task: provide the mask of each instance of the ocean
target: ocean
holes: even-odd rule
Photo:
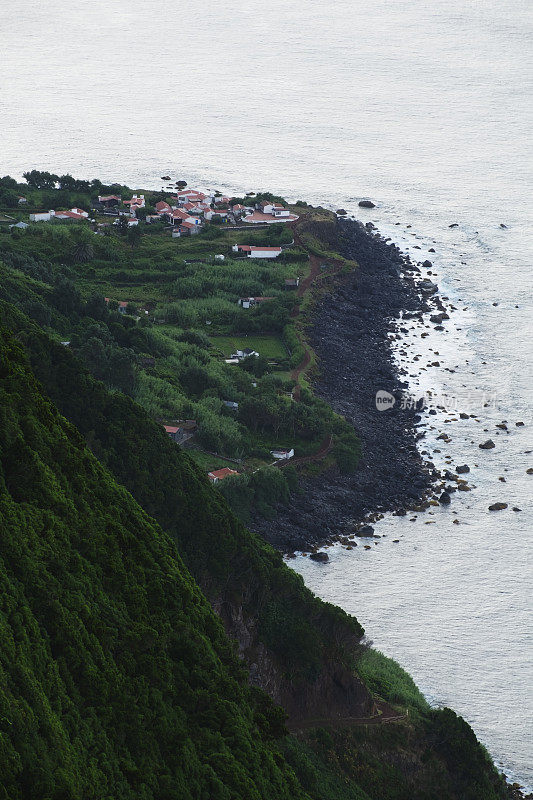
[[[532,58],[533,18],[528,0],[450,0],[445,4],[419,0],[343,0],[258,3],[251,0],[171,4],[92,0],[25,0],[24,4],[1,3],[0,172],[17,177],[32,168],[159,189],[164,174],[196,186],[238,193],[267,189],[283,195],[346,210],[375,225],[417,260],[429,258],[442,294],[457,308],[442,331],[421,340],[418,328],[408,332],[402,346],[410,355],[398,356],[416,394],[432,391],[434,403],[449,408],[425,419],[423,447],[438,465],[468,463],[473,491],[454,494],[451,505],[416,518],[388,516],[375,527],[381,537],[371,550],[332,548],[325,567],[302,557],[290,562],[315,592],[358,616],[376,646],[405,666],[434,705],[449,705],[466,718],[505,774],[533,791],[532,749],[531,582],[532,476],[525,473],[533,465],[531,433],[533,204],[531,200]],[[454,405],[479,417],[451,422]],[[504,512],[488,512],[489,503],[508,502]],[[490,436],[497,446],[482,452],[477,445]],[[360,198],[373,199],[376,209],[358,209]],[[443,429],[451,436],[448,445],[436,438]],[[494,427],[507,419],[508,432]],[[441,367],[426,366],[437,357]]]

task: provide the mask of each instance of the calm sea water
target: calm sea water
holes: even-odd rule
[[[453,0],[443,3],[415,0],[268,1],[182,2],[177,4],[51,0],[26,0],[23,4],[1,3],[0,172],[17,175],[32,167],[157,188],[164,173],[204,187],[236,191],[265,189],[353,211],[359,198],[370,196],[379,208],[358,212],[416,256],[432,258],[442,291],[457,307],[445,332],[421,340],[419,328],[408,333],[404,361],[414,388],[459,397],[459,411],[468,401],[480,419],[445,423],[446,414],[429,417],[425,445],[438,463],[470,463],[473,492],[455,495],[451,506],[417,518],[386,518],[376,529],[382,537],[371,550],[333,548],[329,565],[318,566],[301,557],[293,564],[314,591],[359,616],[377,647],[401,661],[434,704],[448,704],[465,716],[505,772],[533,790],[531,751],[532,692],[530,607],[531,543],[531,444],[532,217],[530,160],[532,19],[528,0]],[[488,504],[497,500],[510,503],[507,511],[490,514]],[[491,435],[496,449],[484,452],[476,445]],[[435,439],[441,429],[450,432],[450,444]],[[494,428],[504,419],[509,420],[509,434]],[[484,409],[483,392],[496,403]],[[442,368],[425,366],[438,357]]]

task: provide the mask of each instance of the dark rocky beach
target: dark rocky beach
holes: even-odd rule
[[[392,342],[395,336],[402,333],[403,319],[416,318],[429,309],[429,298],[440,308],[433,285],[420,281],[420,270],[392,244],[384,240],[372,227],[347,219],[338,219],[339,251],[346,257],[358,261],[359,268],[336,279],[335,286],[317,302],[308,338],[318,357],[319,372],[314,385],[316,393],[353,424],[362,444],[362,455],[356,472],[346,475],[332,468],[302,482],[303,493],[292,497],[289,508],[283,506],[273,520],[255,519],[251,527],[282,551],[307,550],[354,531],[357,525],[387,511],[403,512],[419,503],[439,474],[420,457],[416,444],[417,409],[410,401],[406,382],[402,381],[392,355]],[[395,395],[394,407],[381,410],[376,408],[376,393],[380,391]]]

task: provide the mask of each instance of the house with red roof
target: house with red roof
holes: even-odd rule
[[[282,247],[258,246],[242,245],[238,244],[232,246],[232,251],[246,255],[249,258],[275,258],[280,255],[282,251]]]
[[[134,213],[138,209],[145,207],[145,200],[144,195],[138,195],[134,194],[130,200],[123,200],[124,205],[129,206],[131,212]]]
[[[194,203],[202,202],[207,199],[207,195],[197,190],[189,189],[178,192],[176,196],[176,200],[182,205],[189,202]]]
[[[220,208],[210,208],[205,211],[204,215],[205,219],[210,221],[214,216],[218,216],[223,219],[227,219],[229,215],[229,210]]]
[[[62,211],[56,211],[54,215],[55,219],[67,219],[80,220],[88,218],[88,213],[82,209],[76,208],[71,208],[73,209]]]
[[[172,210],[171,206],[165,201],[158,201],[155,205],[155,209],[158,214],[163,214],[169,212],[173,211]]]
[[[183,236],[194,235],[200,232],[200,226],[194,221],[185,220],[180,222],[178,226],[172,230],[172,238],[179,238]]]
[[[186,432],[184,428],[180,426],[172,425],[163,425],[165,430],[172,440],[179,443],[185,438]]]
[[[224,479],[230,476],[239,474],[238,472],[229,468],[223,468],[218,470],[212,471],[208,473],[208,477],[213,484],[215,484]]]
[[[121,201],[121,197],[116,195],[110,195],[106,196],[98,196],[98,202],[104,206],[108,208],[115,207],[119,205]]]

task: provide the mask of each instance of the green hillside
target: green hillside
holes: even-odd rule
[[[173,543],[87,450],[80,434],[43,397],[25,362],[20,348],[3,329],[0,333],[0,528],[1,635],[0,662],[0,796],[7,798],[114,798],[303,798],[294,776],[268,742],[282,725],[280,714],[269,701],[251,690],[218,621],[182,563]]]

